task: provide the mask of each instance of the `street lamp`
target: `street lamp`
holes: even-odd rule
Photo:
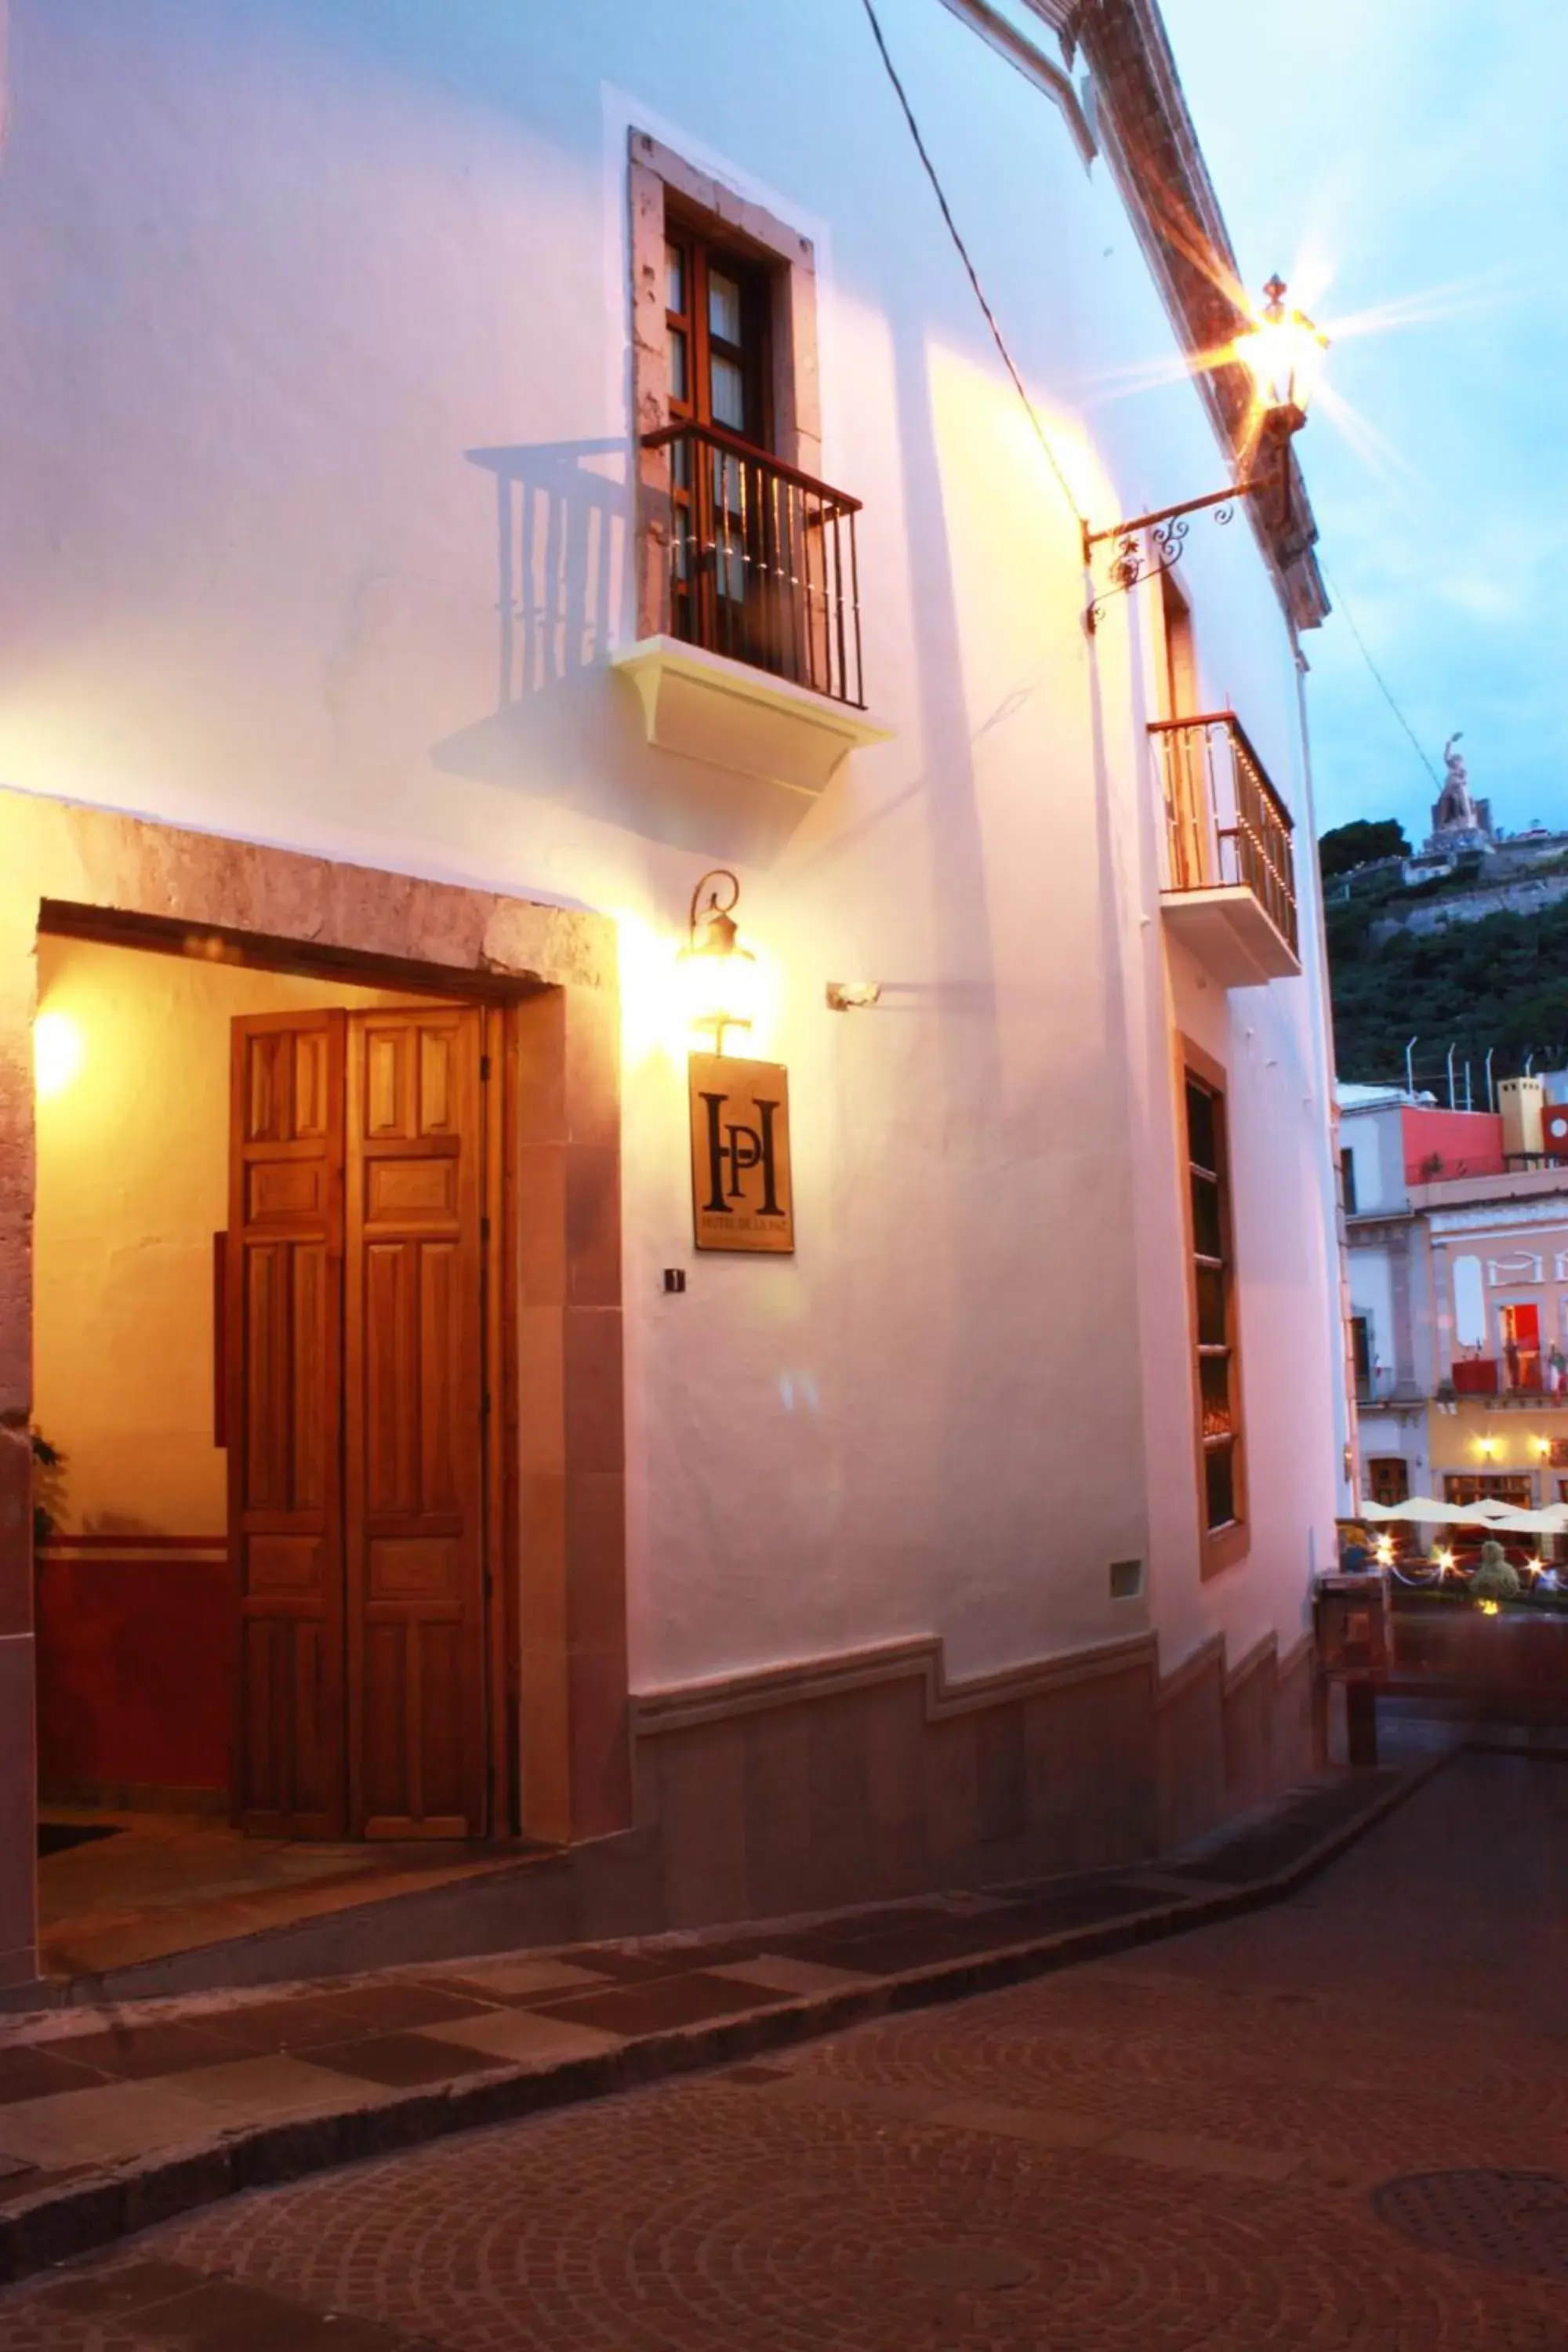
[[[1286,438],[1306,425],[1308,408],[1322,372],[1329,339],[1302,311],[1284,306],[1288,287],[1276,274],[1265,286],[1266,307],[1253,326],[1236,339],[1232,352],[1248,367],[1265,415],[1264,431]]]
[[[1230,523],[1238,499],[1279,489],[1281,524],[1289,522],[1290,510],[1289,441],[1306,425],[1308,408],[1321,373],[1329,339],[1300,310],[1286,308],[1287,284],[1276,274],[1264,288],[1265,306],[1235,337],[1225,356],[1245,366],[1253,380],[1259,415],[1255,437],[1260,459],[1250,478],[1215,492],[1091,530],[1086,520],[1081,530],[1085,570],[1092,567],[1094,547],[1110,540],[1115,542],[1109,588],[1092,600],[1084,616],[1087,632],[1094,634],[1100,608],[1115,594],[1129,591],[1143,577],[1172,570],[1184,551],[1188,515],[1213,509],[1217,523]]]
[[[689,909],[688,940],[678,960],[685,998],[688,1027],[712,1032],[714,1052],[723,1054],[726,1029],[750,1030],[756,1012],[758,969],[753,952],[741,944],[733,912],[740,897],[740,882],[729,869],[714,869],[702,876],[693,890]]]

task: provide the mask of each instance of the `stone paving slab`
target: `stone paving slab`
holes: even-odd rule
[[[889,1906],[830,1919],[432,1967],[290,1994],[198,1996],[79,2019],[57,2011],[0,2031],[0,2282],[211,2199],[677,2074],[769,2053],[864,2018],[939,2002],[1154,1941],[1280,1900],[1440,1768],[1440,1754],[1414,1769],[1344,1776],[1295,1792],[1271,1812],[1161,1866],[1152,1885],[1136,1871]],[[1106,2137],[1124,2135],[1130,2119],[1110,2118]],[[943,2104],[964,2105],[962,2084]]]

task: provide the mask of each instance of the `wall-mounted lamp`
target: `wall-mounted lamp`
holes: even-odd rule
[[[1265,285],[1266,306],[1251,328],[1235,339],[1231,353],[1248,368],[1265,415],[1265,430],[1287,438],[1305,426],[1309,405],[1321,375],[1330,339],[1300,310],[1285,308],[1286,283],[1276,275]]]
[[[40,1012],[33,1024],[33,1047],[35,1087],[39,1099],[48,1100],[65,1092],[79,1074],[87,1055],[80,1026],[70,1014],[56,1009]]]
[[[1301,310],[1285,308],[1286,284],[1277,274],[1265,286],[1266,306],[1236,336],[1225,356],[1246,366],[1253,380],[1260,415],[1256,436],[1257,462],[1250,478],[1213,493],[1092,530],[1085,520],[1081,535],[1085,570],[1092,566],[1094,547],[1110,540],[1117,544],[1110,566],[1110,586],[1092,600],[1084,616],[1087,632],[1094,634],[1100,609],[1115,595],[1131,590],[1141,578],[1169,571],[1181,560],[1187,534],[1186,516],[1214,509],[1217,523],[1229,524],[1239,499],[1279,490],[1280,524],[1289,523],[1290,512],[1289,441],[1307,423],[1307,411],[1321,371],[1329,340]]]
[[[881,992],[880,983],[867,982],[828,982],[826,985],[826,1002],[827,1009],[838,1012],[872,1007],[879,1003]]]
[[[723,1054],[726,1030],[750,1030],[755,1016],[758,992],[758,966],[753,953],[740,942],[733,911],[740,898],[740,882],[729,869],[713,869],[701,877],[691,894],[688,940],[679,958],[689,1029],[711,1032],[714,1052]]]
[[[1532,1441],[1537,1456],[1544,1461],[1551,1455],[1552,1441],[1549,1437],[1537,1435]]]
[[[1481,1455],[1488,1460],[1494,1459],[1499,1452],[1499,1439],[1494,1435],[1488,1433],[1479,1436],[1477,1441],[1478,1448]]]

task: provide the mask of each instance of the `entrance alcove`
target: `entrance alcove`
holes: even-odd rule
[[[94,1976],[475,1874],[531,1869],[529,1856],[626,1826],[630,1810],[624,1615],[616,1016],[613,934],[601,919],[5,796],[17,856],[0,897],[20,898],[27,952],[5,963],[0,1011],[36,1011],[32,1134],[16,1129],[16,1165],[37,1168],[22,1272],[34,1313],[0,1339],[7,1385],[59,1464],[35,1490],[50,1517],[30,1568],[22,1522],[0,1524],[5,1589],[29,1595],[8,1662],[37,1667],[0,1736],[8,1787],[38,1793],[38,1856],[0,1837],[0,1984],[29,1978]]]

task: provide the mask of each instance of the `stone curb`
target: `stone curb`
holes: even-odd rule
[[[818,1994],[785,1999],[700,2025],[648,2035],[592,2056],[536,2067],[515,2067],[324,2115],[237,2129],[200,2147],[163,2149],[143,2159],[40,2193],[0,2216],[0,2286],[232,2195],[420,2146],[456,2133],[511,2121],[689,2073],[753,2059],[874,2018],[968,1998],[1266,1908],[1289,1896],[1443,1769],[1457,1748],[1405,1771],[1352,1820],[1329,1832],[1282,1873],[1104,1922]]]

